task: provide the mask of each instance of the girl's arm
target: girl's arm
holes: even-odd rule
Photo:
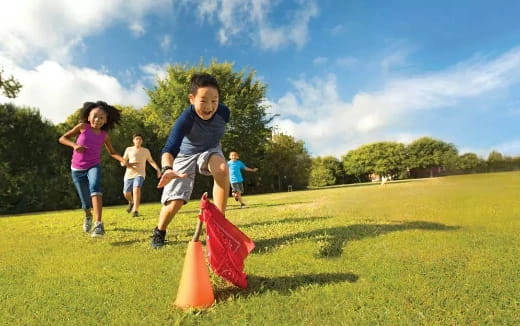
[[[72,139],[76,137],[82,132],[84,128],[83,123],[79,123],[79,124],[75,126],[71,129],[62,135],[59,139],[59,143],[71,147],[75,150],[79,152],[83,152],[86,148],[84,146],[76,144]]]
[[[116,152],[112,145],[108,134],[107,133],[105,140],[105,146],[107,150],[111,156],[112,157],[120,162],[122,166],[131,167],[135,167],[136,164],[134,163],[132,164],[127,162],[127,160],[126,160]]]

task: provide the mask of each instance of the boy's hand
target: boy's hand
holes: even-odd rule
[[[257,172],[258,170],[258,168],[253,168],[253,172]]]
[[[162,188],[172,180],[176,178],[184,178],[188,176],[187,173],[180,174],[177,172],[171,169],[165,171],[162,175],[157,186],[157,188]]]

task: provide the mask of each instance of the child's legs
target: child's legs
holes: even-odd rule
[[[144,178],[142,176],[138,176],[134,178],[133,187],[133,198],[134,202],[133,211],[138,211],[140,205],[141,193],[141,189],[144,182]]]
[[[71,173],[72,179],[79,197],[82,205],[82,209],[84,209],[87,216],[91,216],[90,210],[92,207],[91,197],[90,193],[88,175],[88,170],[72,170]]]
[[[241,182],[237,184],[236,197],[239,202],[243,205],[244,205],[244,202],[242,200],[242,195],[244,191],[243,183]]]
[[[211,173],[214,179],[213,192],[213,197],[216,207],[225,215],[226,210],[229,187],[229,173],[227,163],[223,156],[215,153],[210,156],[208,163],[208,169]]]
[[[99,164],[89,169],[87,174],[88,178],[90,194],[93,208],[94,219],[99,222],[102,220],[102,203],[101,180],[101,168]]]
[[[232,183],[231,185],[233,197],[234,197],[236,201],[240,201],[242,205],[243,203],[241,200],[241,196],[243,192],[243,183],[241,182],[237,182],[239,183]]]
[[[175,158],[172,169],[180,173],[186,173],[189,175],[184,178],[176,178],[172,180],[164,187],[161,198],[161,202],[163,205],[159,217],[157,229],[165,231],[175,215],[184,204],[189,201],[193,188],[198,155],[184,155],[180,154]]]
[[[162,231],[165,231],[175,215],[185,203],[184,200],[180,199],[176,199],[168,202],[164,205],[162,206],[159,217],[157,228]]]
[[[132,191],[134,180],[134,178],[124,179],[123,192],[124,196],[126,200],[130,203],[133,203],[134,200],[132,196]]]

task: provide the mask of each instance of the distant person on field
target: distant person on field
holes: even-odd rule
[[[239,159],[239,155],[236,151],[231,152],[229,158],[231,159],[227,162],[230,173],[230,181],[232,193],[234,200],[240,202],[240,208],[244,208],[246,206],[242,199],[242,195],[244,191],[242,171],[243,170],[250,172],[257,172],[259,168],[249,168]]]
[[[91,237],[103,237],[105,233],[104,226],[102,222],[102,202],[101,179],[101,168],[100,163],[103,144],[111,156],[125,166],[132,167],[133,165],[129,163],[114,150],[109,138],[108,131],[114,128],[120,122],[120,111],[114,107],[102,101],[96,102],[85,102],[79,114],[81,122],[65,133],[59,139],[59,143],[73,148],[71,164],[71,172],[73,181],[85,212],[83,227],[83,232],[89,232],[92,227],[93,215],[96,222]]]
[[[138,211],[139,209],[141,198],[141,189],[146,176],[146,163],[148,162],[157,172],[157,178],[161,177],[160,168],[153,159],[150,152],[147,148],[142,147],[143,139],[141,134],[133,134],[133,142],[134,146],[128,147],[125,150],[123,158],[127,161],[136,165],[133,167],[127,167],[125,172],[124,179],[123,193],[128,202],[127,213],[132,212],[132,217],[138,217],[139,215]]]
[[[221,149],[220,141],[224,134],[230,115],[230,110],[223,104],[219,103],[219,87],[216,79],[211,75],[203,73],[193,75],[191,79],[188,98],[191,104],[182,113],[176,121],[162,151],[161,164],[162,175],[158,185],[159,189],[164,187],[161,200],[163,205],[160,213],[157,227],[153,230],[152,248],[160,248],[164,246],[167,227],[181,207],[189,201],[193,188],[196,171],[205,175],[210,175],[214,178],[213,197],[216,207],[225,215],[229,185],[229,173],[225,158]]]

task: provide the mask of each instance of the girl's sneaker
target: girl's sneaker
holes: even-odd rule
[[[102,222],[96,222],[96,224],[94,227],[93,231],[91,235],[93,237],[103,237],[105,234],[104,226]]]
[[[84,219],[83,227],[83,231],[87,233],[91,230],[92,226],[92,216],[85,216]]]

